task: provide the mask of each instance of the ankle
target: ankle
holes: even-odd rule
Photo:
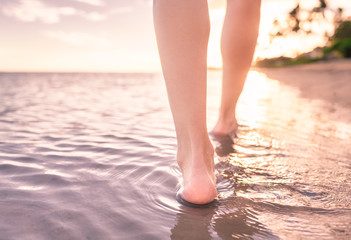
[[[189,167],[194,167],[201,166],[205,164],[210,161],[213,161],[214,152],[214,148],[208,136],[208,134],[205,139],[201,139],[196,141],[195,140],[191,141],[187,141],[188,144],[184,144],[181,140],[178,140],[177,159],[177,161],[181,169],[182,169],[185,164]]]
[[[216,124],[212,131],[212,133],[221,135],[225,135],[230,133],[231,132],[236,130],[238,126],[237,121],[235,117],[230,117],[232,118],[219,118],[219,119]]]
[[[218,119],[218,123],[221,123],[223,125],[228,125],[233,124],[237,122],[236,118],[235,113],[231,114],[220,114],[219,118]]]

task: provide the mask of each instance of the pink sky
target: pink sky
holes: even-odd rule
[[[0,71],[95,71],[100,72],[159,71],[160,67],[152,22],[152,1],[148,0],[24,0],[1,0],[0,11],[0,26],[1,30],[0,47]],[[212,0],[211,17],[212,30],[209,47],[209,66],[220,67],[219,39],[221,22],[224,15],[223,0]],[[295,0],[263,0],[261,32],[264,36],[269,29],[273,18],[283,14],[295,4]],[[267,55],[267,52],[257,49],[257,55]],[[260,38],[261,44],[265,43],[264,37]],[[314,0],[306,1],[304,2],[314,2]]]

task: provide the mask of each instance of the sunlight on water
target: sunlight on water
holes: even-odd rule
[[[263,74],[251,71],[249,75],[237,109],[238,119],[240,126],[234,141],[227,139],[215,141],[218,158],[217,168],[220,173],[219,190],[221,202],[234,197],[238,202],[241,197],[253,202],[251,207],[255,209],[263,207],[263,213],[254,215],[261,220],[271,229],[273,235],[282,237],[295,236],[291,238],[315,238],[317,235],[326,239],[332,239],[339,234],[329,232],[335,232],[333,225],[344,226],[348,235],[350,230],[345,223],[350,220],[349,216],[351,203],[349,195],[351,190],[349,181],[350,167],[349,161],[351,154],[348,145],[351,138],[350,130],[351,126],[350,122],[342,122],[338,116],[349,111],[340,107],[334,114],[324,114],[328,104],[319,100],[311,100],[300,98],[298,90],[281,84],[277,81],[268,78]],[[209,114],[210,126],[214,124],[217,114],[219,103],[220,82],[210,82]],[[326,215],[333,214],[332,206],[345,208],[345,215],[334,223],[329,225],[329,229],[325,230],[323,225],[328,223],[327,218],[317,212],[324,211]],[[300,219],[301,214],[306,218],[306,214],[310,215],[309,220],[313,222],[319,219],[321,225],[309,225],[310,232],[303,232],[305,228],[299,224],[308,224]],[[272,206],[282,215],[276,216],[282,220],[278,223],[272,220],[267,213]],[[344,193],[340,193],[340,188],[335,186],[334,182],[342,182]],[[288,214],[292,217],[283,217],[284,213]],[[293,220],[293,225],[287,224]]]
[[[22,190],[34,191],[41,190],[44,188],[42,187],[28,186],[18,186],[17,189]]]
[[[44,169],[44,167],[38,164],[32,163],[23,162],[13,161],[5,160],[1,160],[1,163],[5,165],[6,163],[6,165],[10,165],[22,167],[35,168],[40,169]],[[3,154],[2,156],[4,157]]]
[[[251,127],[261,127],[263,123],[267,122],[269,113],[268,111],[269,105],[267,104],[269,100],[271,95],[273,95],[279,86],[278,82],[273,82],[266,77],[262,74],[254,71],[250,71],[247,79],[241,100],[242,104],[238,106],[245,106],[238,109],[238,114],[244,118],[245,124]]]

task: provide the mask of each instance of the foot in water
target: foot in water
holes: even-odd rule
[[[212,131],[209,133],[212,134],[214,136],[218,136],[233,135],[235,136],[238,128],[238,124],[235,118],[231,118],[227,120],[219,119]]]
[[[186,149],[180,148],[178,150],[177,160],[182,173],[183,179],[182,188],[179,193],[184,200],[191,203],[196,204],[206,204],[211,202],[217,197],[216,182],[215,170],[214,161],[214,152],[212,144],[208,141],[208,143],[202,146],[206,147],[197,146],[197,148],[191,149],[191,147],[187,147]]]

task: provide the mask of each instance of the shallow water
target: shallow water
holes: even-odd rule
[[[301,98],[297,90],[270,79],[257,72],[250,72],[243,96],[238,107],[238,117],[241,125],[233,144],[231,139],[213,140],[216,147],[216,167],[219,173],[218,190],[220,194],[218,201],[210,207],[203,209],[189,208],[178,203],[175,197],[180,173],[175,162],[176,143],[172,121],[161,74],[66,74],[4,73],[0,75],[0,239],[220,239],[351,239],[351,149],[351,123],[348,110],[322,101]],[[208,122],[210,128],[215,122],[218,109],[220,82],[220,72],[209,72]]]

